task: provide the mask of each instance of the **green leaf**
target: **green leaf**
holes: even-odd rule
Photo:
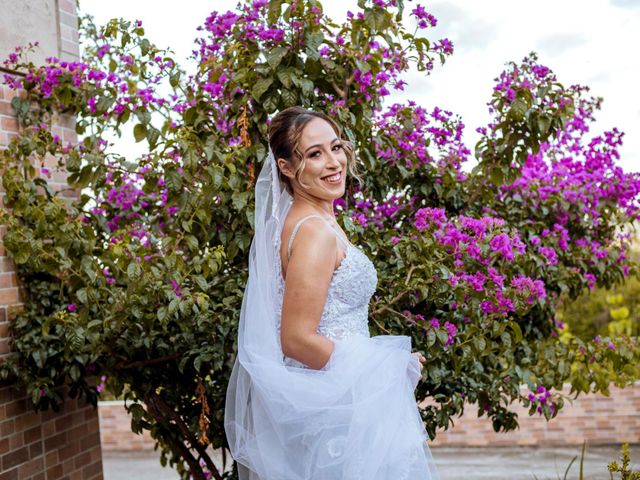
[[[260,101],[260,99],[269,88],[273,82],[273,78],[268,77],[266,78],[262,78],[257,81],[251,92],[253,97],[256,101]]]
[[[446,344],[448,340],[448,336],[447,332],[439,329],[438,331],[437,329],[436,335],[439,342],[443,345],[445,345]]]
[[[281,97],[285,107],[287,107],[294,106],[298,104],[298,98],[296,94],[292,91],[287,89],[283,89],[282,92]]]
[[[240,211],[246,206],[249,195],[249,192],[234,192],[231,197],[232,199],[232,203],[235,209],[239,211]]]
[[[103,320],[99,319],[94,319],[96,320],[93,320],[88,323],[86,328],[89,330],[90,330],[94,328],[102,329],[102,328],[104,324]]]
[[[199,247],[199,243],[196,237],[192,235],[186,235],[184,238],[187,244],[191,250],[197,250]]]
[[[133,131],[134,137],[137,143],[145,139],[147,134],[147,129],[145,125],[143,124],[136,124]]]
[[[365,23],[374,33],[381,32],[386,29],[390,27],[392,18],[391,14],[381,9],[371,9],[366,11],[364,17]]]
[[[93,265],[93,261],[92,257],[88,256],[84,256],[81,261],[82,269],[84,271],[93,283],[97,279],[97,274]]]
[[[316,31],[312,32],[307,32],[305,35],[305,52],[310,60],[318,60],[320,57],[318,50],[320,46],[324,40],[324,34],[320,31]]]
[[[284,0],[269,0],[268,5],[268,15],[267,13],[268,23],[275,24],[279,18],[281,13],[281,6]]]
[[[79,302],[83,304],[87,304],[88,300],[86,288],[81,288],[76,291],[76,297],[78,298]]]
[[[193,169],[197,166],[199,159],[199,157],[195,149],[196,148],[190,148],[185,152],[184,159],[184,166],[189,169]]]
[[[150,125],[149,125],[147,129],[146,136],[147,140],[149,143],[151,149],[155,148],[159,139],[161,132],[156,128]]]
[[[279,65],[288,52],[288,49],[284,47],[276,47],[270,50],[267,61],[273,70],[276,70]]]
[[[175,73],[171,74],[169,78],[170,80],[170,84],[172,87],[176,87],[179,84],[181,73],[180,71],[176,71]]]
[[[143,38],[140,43],[140,47],[142,55],[146,55],[148,54],[150,49],[151,49],[151,45],[148,39],[144,38]]]
[[[142,274],[142,270],[139,264],[135,262],[131,262],[133,263],[130,263],[127,269],[127,275],[130,280],[135,281],[139,279]]]
[[[279,69],[276,74],[279,80],[285,88],[290,88],[297,83],[297,78],[295,74],[293,69],[287,68],[289,69]]]
[[[523,340],[523,336],[522,331],[518,323],[513,321],[512,320],[509,324],[514,334],[515,338],[515,343],[519,343]]]
[[[176,169],[172,168],[165,171],[165,181],[168,188],[174,192],[178,192],[182,190],[183,181],[182,176]]]
[[[315,87],[314,82],[306,78],[297,78],[293,81],[297,86],[301,88],[304,95],[309,96],[314,93],[313,92],[314,88]]]
[[[196,275],[194,278],[196,282],[201,289],[205,291],[208,290],[209,286],[208,283],[202,275]]]
[[[221,186],[224,178],[224,169],[219,166],[208,166],[208,172],[211,179],[214,187],[218,190]]]
[[[73,364],[70,369],[69,371],[69,375],[71,379],[71,380],[75,382],[79,380],[81,376],[81,372],[79,367],[77,364]]]
[[[137,403],[132,403],[128,406],[128,410],[132,417],[132,421],[135,422],[139,422],[142,418],[144,414],[144,409],[141,404]]]

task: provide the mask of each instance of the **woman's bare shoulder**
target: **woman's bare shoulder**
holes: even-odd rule
[[[282,237],[281,252],[284,270],[288,270],[289,262],[295,262],[299,267],[309,272],[316,269],[323,270],[323,265],[330,271],[334,270],[338,251],[335,234],[324,219],[317,217],[311,217],[300,224],[291,243],[291,257],[287,258],[287,253],[290,239],[296,224],[307,215],[300,215],[287,220],[284,225]]]

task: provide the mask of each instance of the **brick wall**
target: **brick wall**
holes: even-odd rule
[[[138,435],[131,431],[131,418],[125,410],[123,401],[101,401],[98,408],[100,428],[101,446],[104,451],[133,451],[152,450],[154,443],[148,431],[144,430],[142,434]]]
[[[0,480],[99,480],[103,479],[98,416],[96,410],[84,400],[67,399],[59,412],[34,412],[26,395],[9,385],[0,385]],[[36,2],[16,2],[12,0],[0,0],[0,59],[5,57],[17,45],[40,39],[40,47],[31,60],[40,64],[46,57],[55,56],[64,60],[78,60],[77,18],[74,0],[40,0]],[[9,323],[13,308],[21,306],[21,293],[11,260],[6,255],[5,249],[0,245],[0,363],[11,354]],[[0,85],[0,149],[17,134],[19,126],[9,102],[18,93]],[[65,172],[54,172],[56,161],[53,157],[45,158],[45,164],[53,173],[49,180],[51,188],[66,197],[75,197],[78,193],[68,189]],[[52,130],[65,141],[76,141],[74,118],[59,118]],[[0,184],[0,205],[3,205],[4,195]],[[0,239],[6,231],[5,226],[0,226]]]
[[[528,410],[521,406],[512,409],[518,413],[519,429],[508,433],[495,433],[486,416],[478,418],[476,405],[467,409],[461,418],[454,418],[455,426],[444,432],[439,432],[432,446],[475,446],[552,446],[581,445],[584,439],[590,445],[604,445],[625,443],[640,444],[640,382],[636,382],[633,387],[622,389],[611,387],[609,397],[599,394],[581,395],[571,403],[567,402],[556,418],[548,421],[540,415],[528,416]],[[570,388],[566,386],[562,393],[568,395]]]
[[[70,479],[85,480],[102,479],[102,466],[99,429],[95,409],[83,400],[67,400],[59,412],[50,411],[34,413],[27,398],[9,386],[0,387],[0,480],[34,479]]]
[[[635,386],[625,389],[611,388],[610,398],[599,394],[581,396],[572,404],[566,404],[557,417],[549,422],[538,416],[530,417],[524,408],[515,409],[519,414],[520,430],[505,433],[495,433],[486,417],[477,418],[475,406],[470,407],[461,418],[454,419],[456,425],[445,432],[439,431],[436,440],[429,444],[434,447],[531,446],[553,446],[581,445],[584,439],[588,445],[603,445],[627,443],[640,443],[640,382],[636,382]],[[130,431],[130,419],[121,401],[99,402],[100,431],[102,450],[109,451],[153,450],[153,442],[147,432],[140,436]]]

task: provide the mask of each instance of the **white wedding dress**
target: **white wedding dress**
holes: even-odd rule
[[[266,462],[254,470],[272,472],[269,477],[248,474],[247,478],[263,480],[430,480],[438,478],[437,470],[426,442],[428,438],[416,404],[414,389],[420,377],[419,361],[411,354],[411,337],[384,335],[371,337],[368,328],[368,306],[377,284],[377,274],[374,265],[361,249],[345,241],[335,229],[336,238],[345,244],[346,254],[332,276],[317,333],[335,341],[336,347],[327,365],[322,370],[312,370],[294,359],[283,356],[283,362],[294,376],[298,372],[300,387],[296,392],[295,408],[283,409],[278,418],[260,419],[264,423],[272,422],[273,431],[261,424],[264,437],[255,445]],[[281,311],[285,285],[281,272],[281,260],[278,253],[275,268],[278,276],[276,318],[279,343]],[[324,383],[322,398],[315,397],[306,399],[304,384],[308,381]],[[288,253],[300,225],[309,218],[322,216],[310,215],[299,220],[293,230],[288,245]]]

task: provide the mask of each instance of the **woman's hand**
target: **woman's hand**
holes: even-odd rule
[[[417,358],[417,359],[420,363],[420,371],[421,373],[424,366],[424,362],[426,361],[426,358],[419,352],[412,352],[412,355]]]

